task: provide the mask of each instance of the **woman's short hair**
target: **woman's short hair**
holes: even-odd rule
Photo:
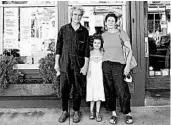
[[[116,23],[118,21],[118,17],[113,13],[108,13],[105,17],[105,23],[109,17],[114,17]]]
[[[70,16],[72,17],[74,9],[75,10],[80,10],[81,12],[82,17],[83,16],[85,11],[84,10],[82,7],[83,6],[76,5],[78,6],[73,6],[71,7]]]

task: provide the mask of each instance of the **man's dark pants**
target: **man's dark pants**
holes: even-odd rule
[[[62,106],[62,111],[68,111],[68,102],[70,98],[71,87],[72,88],[73,88],[72,92],[73,104],[73,110],[75,111],[79,111],[80,109],[81,101],[81,97],[82,89],[81,87],[83,83],[82,74],[78,73],[76,73],[71,70],[72,71],[70,71],[66,73],[65,72],[61,72],[60,77],[60,90],[61,94]]]

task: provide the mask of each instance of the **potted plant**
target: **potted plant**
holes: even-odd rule
[[[15,57],[11,56],[4,55],[0,55],[0,91],[3,91],[5,88],[6,90],[9,85],[10,84],[19,82],[20,76],[23,75],[19,72],[18,71],[16,66],[17,62],[17,59]]]
[[[56,70],[54,69],[55,61],[55,54],[52,52],[48,54],[44,57],[46,58],[41,58],[39,61],[39,70],[38,70],[42,79],[43,79],[44,84],[52,84],[52,88],[56,97],[57,95],[58,97],[60,96],[59,87],[60,86],[59,83],[59,77],[57,78],[56,74]]]

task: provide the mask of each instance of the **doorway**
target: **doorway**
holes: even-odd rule
[[[170,19],[170,14],[171,14],[169,10],[170,3],[169,2],[161,1],[148,1],[147,23],[147,25],[148,43],[146,47],[146,64],[147,70],[146,68],[147,74],[146,72],[147,77],[146,86],[145,91],[146,89],[146,105],[165,105],[169,104],[170,92],[170,32],[171,34],[170,29],[171,30],[169,26],[171,24]]]

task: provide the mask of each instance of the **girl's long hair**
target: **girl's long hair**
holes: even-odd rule
[[[93,35],[93,43],[95,39],[97,39],[101,41],[101,45],[99,49],[101,52],[105,52],[104,51],[103,45],[104,41],[101,35],[99,34],[95,34],[97,35]],[[93,44],[91,48],[90,46],[90,49],[91,51],[94,50]]]

